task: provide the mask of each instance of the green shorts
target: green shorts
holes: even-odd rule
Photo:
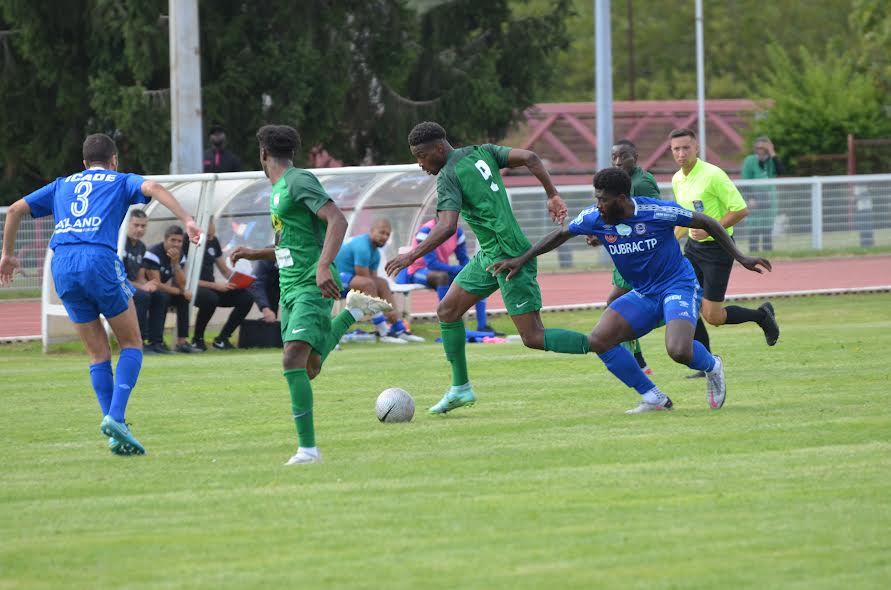
[[[333,299],[324,297],[318,292],[305,292],[289,297],[287,302],[283,299],[280,303],[282,340],[286,342],[291,341],[305,341],[320,355],[325,356],[328,351],[328,340],[331,336],[331,327]]]
[[[612,276],[612,284],[618,287],[629,291],[635,288],[623,278],[619,272],[618,269],[614,268]]]
[[[473,294],[487,297],[497,290],[501,289],[501,296],[510,315],[519,315],[541,310],[542,302],[540,288],[536,280],[537,272],[537,261],[532,258],[509,282],[505,280],[506,272],[495,277],[485,269],[494,262],[490,257],[479,251],[467,265],[460,271],[455,280],[462,289]]]

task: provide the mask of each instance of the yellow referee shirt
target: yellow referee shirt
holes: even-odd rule
[[[672,187],[676,202],[684,208],[702,213],[719,221],[729,211],[740,211],[746,209],[747,205],[739,191],[724,171],[719,167],[704,161],[698,158],[696,163],[688,175],[684,175],[683,169],[677,170],[672,179]],[[729,235],[733,235],[733,227],[726,228]],[[714,241],[710,236],[699,242]]]

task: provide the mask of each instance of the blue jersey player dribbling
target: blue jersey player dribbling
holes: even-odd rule
[[[691,265],[682,255],[674,234],[675,225],[705,230],[745,268],[760,273],[762,267],[771,271],[771,265],[766,259],[746,256],[739,251],[722,226],[713,218],[683,208],[672,202],[651,198],[630,196],[631,184],[629,176],[619,168],[603,169],[594,176],[596,204],[584,210],[565,228],[555,230],[521,256],[493,264],[490,268],[493,273],[508,272],[507,278],[530,259],[554,249],[576,235],[595,236],[608,251],[617,269],[634,289],[616,300],[607,308],[589,337],[590,347],[616,377],[642,395],[639,405],[626,413],[637,413],[672,409],[672,402],[644,373],[630,352],[620,346],[622,342],[642,337],[664,320],[666,327],[666,350],[672,359],[693,369],[704,371],[708,377],[707,397],[710,408],[722,408],[726,394],[723,362],[693,338],[699,310],[701,290]]]
[[[15,242],[21,218],[29,214],[34,218],[54,215],[55,227],[49,246],[54,252],[51,267],[56,290],[90,358],[90,378],[103,414],[100,431],[109,438],[109,450],[118,455],[145,454],[145,449],[130,432],[124,417],[130,394],[137,381],[142,362],[142,342],[132,298],[133,288],[127,279],[123,264],[117,255],[118,233],[129,206],[146,203],[153,198],[165,206],[183,222],[192,241],[197,242],[202,233],[192,218],[165,188],[138,175],[117,172],[117,150],[112,138],[102,134],[87,136],[83,146],[84,171],[60,178],[17,201],[9,208],[4,229],[0,275],[0,284],[9,284],[19,263],[14,255]],[[99,319],[100,314],[106,318],[122,348],[115,372],[111,368],[111,353],[106,333]]]

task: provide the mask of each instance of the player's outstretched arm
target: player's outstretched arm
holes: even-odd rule
[[[510,150],[508,157],[508,166],[512,168],[524,166],[538,179],[544,189],[548,199],[547,206],[552,219],[555,223],[562,224],[566,218],[567,210],[565,203],[559,194],[549,174],[539,156],[534,152],[528,150],[515,148]]]
[[[486,270],[496,276],[501,273],[507,271],[506,280],[510,280],[529,260],[555,249],[576,235],[563,228],[557,228],[543,238],[523,254],[517,257],[507,259],[491,264]]]
[[[726,251],[732,255],[740,264],[749,270],[760,273],[762,273],[761,266],[771,272],[772,267],[769,261],[765,258],[745,256],[738,248],[727,232],[723,225],[716,220],[710,217],[694,211],[690,227],[703,230],[713,237],[718,244]]]
[[[326,222],[327,226],[324,242],[316,270],[316,278],[317,284],[323,296],[335,299],[340,299],[340,290],[332,275],[330,267],[342,245],[348,223],[340,210],[331,200],[324,205],[315,213],[319,218]]]
[[[437,214],[437,222],[426,238],[411,251],[397,256],[389,260],[385,267],[385,271],[388,275],[393,276],[403,269],[409,266],[417,259],[436,249],[457,231],[459,211],[440,210]]]
[[[230,255],[230,259],[234,265],[239,259],[252,260],[275,260],[275,248],[273,247],[258,249],[249,248],[244,246],[239,246],[234,249]]]
[[[185,210],[174,196],[169,191],[156,181],[148,180],[142,183],[141,191],[144,195],[150,197],[163,205],[175,215],[185,225],[187,234],[192,242],[197,244],[200,238],[202,232],[195,222],[192,216]]]
[[[20,199],[8,208],[4,228],[2,247],[2,258],[0,258],[0,285],[6,285],[11,283],[15,270],[20,267],[20,263],[14,255],[16,239],[21,220],[26,215],[31,214],[31,208],[24,199]]]

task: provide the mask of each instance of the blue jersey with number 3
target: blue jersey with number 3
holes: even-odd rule
[[[64,245],[88,244],[106,246],[113,251],[117,251],[118,233],[129,206],[148,202],[149,198],[142,194],[141,188],[145,178],[139,175],[100,169],[89,169],[66,177],[61,177],[24,198],[30,207],[32,217],[38,218],[53,214],[55,223],[54,233],[49,245],[51,249]]]
[[[689,284],[690,279],[696,283],[696,275],[690,263],[682,254],[674,233],[675,226],[689,227],[692,221],[692,212],[672,202],[645,197],[632,197],[636,209],[631,216],[614,225],[604,223],[596,206],[585,209],[569,224],[568,231],[578,235],[595,235],[607,250],[620,274],[641,294],[649,295],[664,292],[666,288],[680,284]]]

